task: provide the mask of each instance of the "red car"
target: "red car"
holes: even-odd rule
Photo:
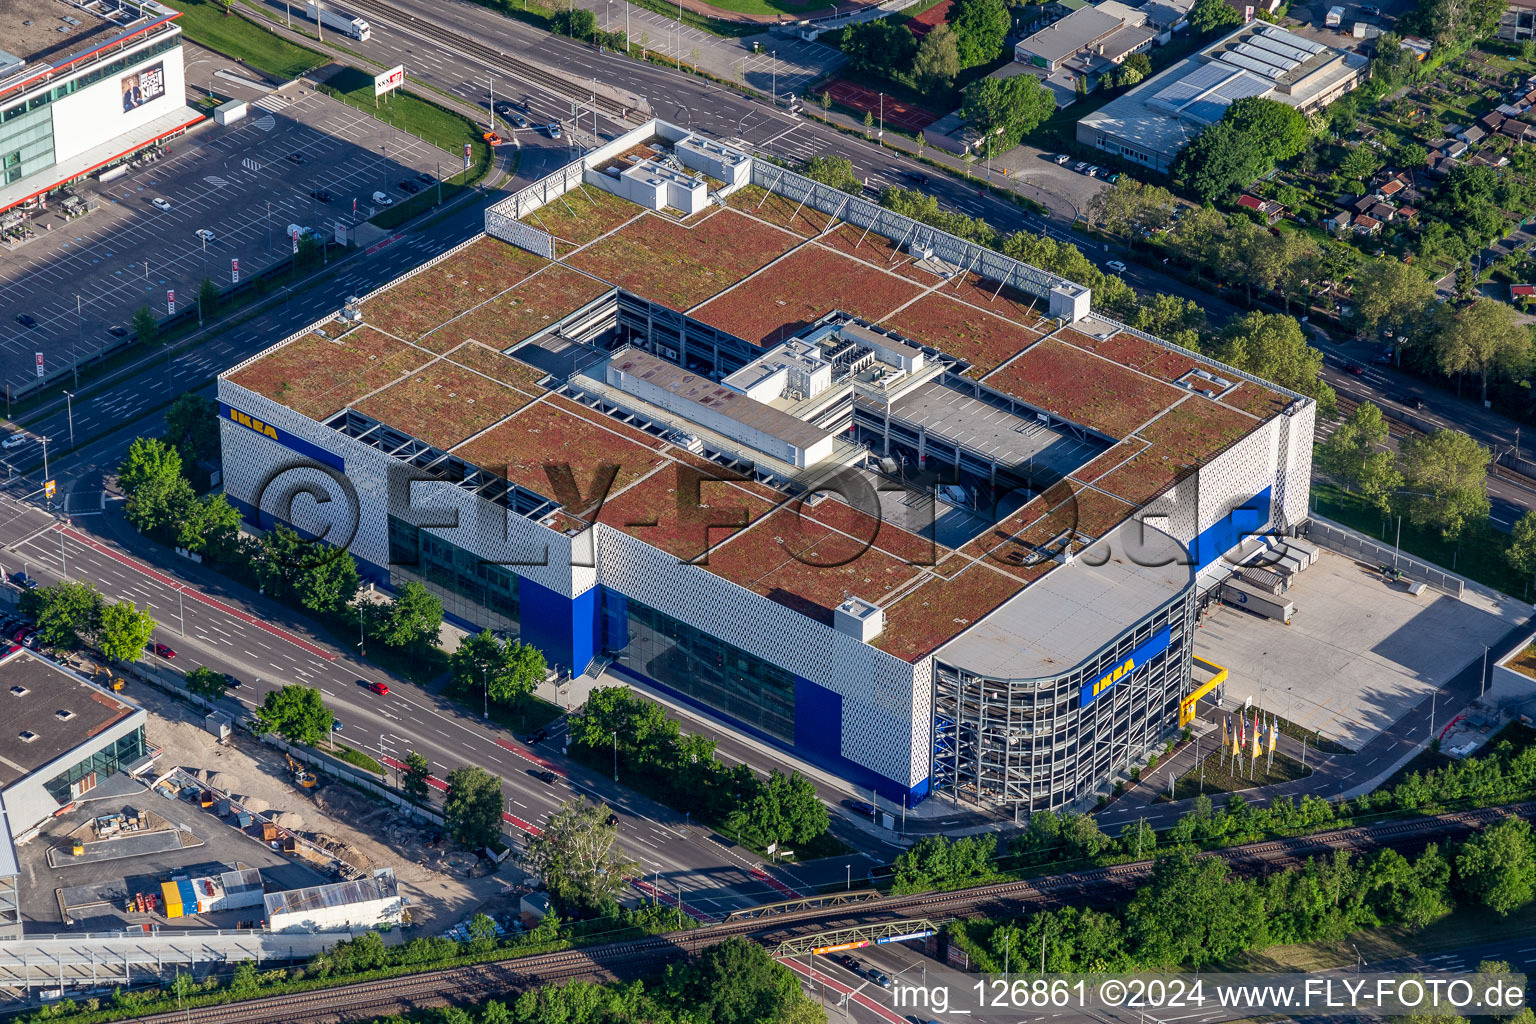
[[[168,646],[162,643],[154,643],[153,648],[154,654],[166,659],[174,659],[176,656],[176,652]]]
[[[389,686],[382,682],[370,682],[367,688],[376,694],[385,695],[389,694],[390,690]]]

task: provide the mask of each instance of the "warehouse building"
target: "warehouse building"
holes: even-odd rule
[[[1175,732],[1198,691],[1190,666],[1197,594],[1230,571],[1222,557],[1250,534],[1290,529],[1306,517],[1314,407],[1311,401],[1095,314],[1088,289],[743,154],[750,172],[736,185],[705,178],[686,130],[652,121],[488,209],[484,234],[221,374],[218,386],[228,494],[252,516],[346,541],[364,574],[386,585],[422,581],[460,622],[517,632],[565,670],[603,672],[679,700],[898,802],[914,803],[935,790],[1024,810],[1072,806],[1107,789],[1116,774]],[[642,208],[621,197],[602,169],[629,154],[708,180],[711,206],[700,216]],[[335,495],[323,507],[300,493]]]
[[[138,152],[174,137],[205,118],[186,105],[179,13],[152,0],[10,0],[0,7],[0,213],[37,202],[50,191],[94,172],[110,173]]]
[[[1254,21],[1140,84],[1078,121],[1078,142],[1164,173],[1170,172],[1180,151],[1209,126],[1222,118],[1231,102],[1248,97],[1265,97],[1294,107],[1305,114],[1320,110],[1364,81],[1369,61],[1358,53],[1335,49],[1265,22]]]

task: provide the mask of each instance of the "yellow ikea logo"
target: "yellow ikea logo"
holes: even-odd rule
[[[1092,688],[1092,696],[1096,697],[1103,691],[1113,685],[1125,676],[1134,671],[1135,667],[1135,661],[1133,656],[1099,679]]]
[[[274,427],[237,410],[230,408],[229,413],[230,419],[247,428],[274,440],[279,440],[278,435]]]

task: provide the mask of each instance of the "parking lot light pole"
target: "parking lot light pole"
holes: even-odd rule
[[[77,293],[77,338],[73,362],[74,384],[78,388],[78,356],[79,348],[83,341],[83,307],[81,296]]]
[[[67,401],[67,414],[69,426],[71,448],[75,447],[72,417],[72,398],[75,396],[69,391],[64,389],[63,393]]]

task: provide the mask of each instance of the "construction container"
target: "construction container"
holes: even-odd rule
[[[1286,589],[1287,581],[1285,577],[1271,570],[1254,567],[1243,569],[1238,575],[1238,579],[1246,585],[1270,595],[1279,595]]]
[[[266,842],[271,842],[277,840],[280,835],[280,831],[276,825],[270,822],[262,822],[262,839]]]
[[[1315,565],[1320,556],[1320,549],[1308,542],[1298,539],[1287,539],[1285,543],[1285,547],[1299,556],[1305,556],[1305,564],[1308,566]]]
[[[1288,552],[1281,554],[1277,564],[1282,568],[1293,574],[1299,573],[1306,567],[1306,563],[1299,557]]]
[[[166,882],[161,885],[162,897],[165,903],[165,914],[167,918],[179,918],[185,915],[179,889],[175,882]]]

